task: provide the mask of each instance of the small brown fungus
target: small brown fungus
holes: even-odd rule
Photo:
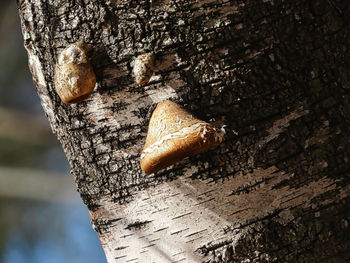
[[[152,76],[154,72],[155,66],[155,55],[152,53],[148,53],[140,55],[135,59],[133,69],[133,73],[135,80],[138,85],[142,85],[148,82]]]
[[[220,144],[223,139],[224,131],[194,117],[188,112],[177,104],[168,100],[158,104],[151,117],[145,144],[141,156],[140,166],[143,171],[147,174],[154,173],[183,159],[189,156],[197,154],[206,151],[211,148]]]
[[[55,75],[54,80],[56,91],[59,96],[64,103],[77,103],[82,101],[88,98],[92,93],[96,83],[96,77],[91,64],[86,54],[87,50],[86,46],[81,42],[77,42],[72,44],[67,47],[59,54],[55,68]]]

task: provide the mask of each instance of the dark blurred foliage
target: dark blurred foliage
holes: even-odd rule
[[[7,107],[18,109],[29,112],[37,113],[42,111],[40,105],[38,96],[33,91],[33,85],[29,86],[27,85],[32,82],[31,76],[27,64],[27,57],[23,55],[24,53],[23,40],[20,27],[16,3],[12,0],[2,0],[0,3],[0,54],[1,59],[0,64],[1,68],[0,73],[0,90],[1,94],[0,99],[0,105]]]

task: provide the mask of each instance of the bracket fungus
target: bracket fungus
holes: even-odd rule
[[[151,117],[145,144],[141,156],[140,166],[143,171],[147,174],[154,173],[185,158],[208,150],[208,149],[218,145],[222,142],[225,130],[217,128],[210,124],[195,118],[188,112],[177,104],[168,100],[158,104]]]
[[[87,47],[81,42],[77,42],[72,44],[67,47],[59,54],[55,68],[55,75],[54,80],[56,91],[59,96],[64,103],[77,103],[82,101],[89,97],[91,93],[92,93],[96,83],[96,77],[91,64],[86,54],[87,52]]]
[[[152,53],[148,53],[140,55],[135,59],[133,69],[133,73],[135,80],[138,85],[142,85],[148,82],[152,76],[154,72],[155,66],[155,55]]]

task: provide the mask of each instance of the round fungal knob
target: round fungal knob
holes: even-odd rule
[[[152,53],[148,53],[140,55],[135,59],[133,69],[133,73],[135,80],[138,85],[142,85],[148,82],[152,76],[154,72],[155,66],[155,55]]]
[[[59,96],[64,103],[77,103],[82,101],[89,97],[91,93],[92,93],[96,83],[96,77],[91,64],[86,54],[86,50],[82,42],[76,42],[78,43],[71,44],[60,53],[55,67],[55,76],[54,80],[56,91]]]

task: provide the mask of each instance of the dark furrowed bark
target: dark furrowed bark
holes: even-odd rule
[[[334,262],[346,262],[350,260],[349,201],[349,91],[350,87],[349,64],[349,4],[345,1],[110,1],[37,1],[23,0],[18,2],[26,48],[29,56],[29,63],[40,98],[53,130],[61,142],[71,166],[72,172],[83,200],[90,210],[93,224],[100,237],[109,262],[249,262]],[[144,176],[139,167],[139,160],[151,113],[156,103],[166,99],[176,101],[202,119],[226,125],[225,141],[218,147],[198,156],[191,157],[155,175]],[[75,105],[63,105],[54,91],[53,72],[58,53],[69,44],[79,40],[92,45],[91,60],[97,76],[97,87],[89,100]],[[135,84],[131,73],[133,60],[138,54],[155,52],[159,68],[148,84],[140,87]]]

